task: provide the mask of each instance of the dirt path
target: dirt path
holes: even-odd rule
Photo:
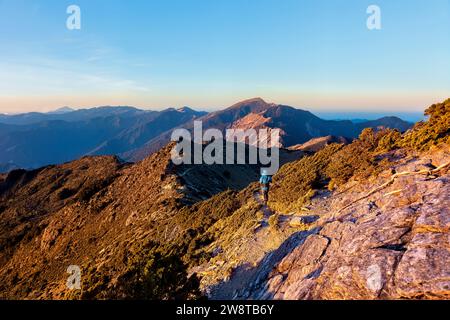
[[[261,205],[261,210],[263,214],[263,220],[261,221],[261,225],[257,230],[256,228],[255,233],[259,231],[261,228],[269,226],[268,225],[268,221],[270,217],[273,213],[271,209],[265,204],[262,198],[260,191],[256,191],[253,193],[253,197],[256,202]]]
[[[234,269],[227,280],[210,287],[209,297],[216,300],[227,299],[244,299],[258,280],[259,276],[270,271],[272,266],[296,245],[310,234],[312,231],[305,231],[304,224],[311,225],[318,219],[318,215],[309,215],[316,211],[313,209],[309,212],[302,212],[298,214],[283,214],[273,211],[269,206],[265,205],[259,191],[254,191],[253,197],[256,202],[261,205],[261,210],[263,216],[259,227],[255,229],[252,233],[239,241],[239,245],[235,244],[233,250],[239,252],[239,263],[231,268]],[[276,228],[269,225],[269,218],[277,213],[278,224]],[[301,222],[303,228],[292,226],[292,220],[305,219]],[[224,255],[225,266],[229,265],[231,259],[225,258]],[[323,207],[318,210],[322,211]]]

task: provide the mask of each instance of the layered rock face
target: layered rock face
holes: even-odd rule
[[[401,174],[393,183],[363,199],[356,202],[389,178],[392,172],[385,172],[372,184],[347,185],[341,189],[346,190],[321,201],[328,202],[328,210],[317,212],[321,216],[311,233],[304,233],[293,250],[287,249],[276,254],[283,256],[274,260],[270,255],[262,260],[259,270],[271,270],[264,274],[260,274],[249,280],[248,287],[236,297],[242,299],[361,299],[450,299],[450,179],[448,169],[444,168],[438,173],[429,175],[417,174],[421,170],[437,167],[450,160],[448,148],[440,152],[428,154],[420,158],[408,158],[394,170]]]

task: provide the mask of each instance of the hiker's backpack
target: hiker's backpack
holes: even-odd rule
[[[261,175],[260,182],[262,184],[268,184],[272,182],[272,178],[271,176],[263,175],[262,177]]]

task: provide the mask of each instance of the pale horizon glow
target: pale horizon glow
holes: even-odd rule
[[[69,107],[76,110],[108,106],[116,107],[121,106],[129,106],[144,110],[163,110],[169,108],[179,108],[187,106],[199,111],[206,111],[210,112],[229,107],[234,104],[241,101],[253,98],[260,97],[269,103],[285,105],[314,112],[408,112],[422,112],[429,106],[434,103],[440,102],[448,98],[448,95],[436,93],[433,97],[422,97],[414,96],[406,98],[392,96],[387,99],[380,98],[374,95],[370,101],[370,104],[362,104],[357,98],[353,101],[345,97],[328,99],[319,97],[290,97],[278,95],[273,98],[262,96],[238,96],[235,98],[224,97],[200,98],[196,99],[188,98],[169,98],[161,97],[158,99],[142,99],[131,96],[114,96],[106,98],[98,97],[63,97],[59,96],[45,97],[36,96],[32,97],[3,97],[4,101],[10,106],[18,102],[21,107],[19,112],[13,108],[0,112],[4,114],[13,114],[29,112],[42,112],[42,113],[54,111],[63,107]],[[79,103],[76,105],[71,105],[70,103],[75,100]]]
[[[0,0],[0,44],[0,113],[47,112],[66,106],[77,109],[101,106],[132,106],[142,109],[160,110],[165,108],[189,106],[197,110],[213,111],[253,97],[260,97],[269,102],[293,106],[315,112],[421,112],[430,105],[450,98],[450,0],[420,1],[376,0],[382,11],[382,31],[369,31],[366,27],[366,9],[374,1],[358,0],[335,1],[269,0],[252,1],[224,0],[172,0],[164,1],[76,0],[82,11],[82,30],[70,31],[65,28],[67,1]]]

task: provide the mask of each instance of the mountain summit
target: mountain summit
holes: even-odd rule
[[[169,143],[172,131],[176,128],[192,129],[194,120],[202,121],[203,129],[216,128],[223,132],[228,128],[241,129],[280,129],[283,148],[304,143],[311,139],[326,136],[341,136],[351,139],[356,138],[364,128],[394,128],[404,131],[411,127],[411,124],[394,117],[384,118],[378,120],[362,122],[356,124],[350,121],[329,121],[321,119],[310,112],[287,106],[266,102],[260,98],[253,98],[235,104],[225,109],[209,113],[196,111],[188,107],[178,109],[170,108],[159,112],[141,110],[131,107],[103,107],[45,114],[36,113],[8,116],[0,114],[0,147],[3,151],[0,155],[0,168],[11,168],[5,164],[12,163],[19,167],[31,169],[50,164],[57,164],[73,160],[86,155],[115,155],[127,161],[139,161],[156,152]]]
[[[261,98],[260,97],[256,97],[256,98],[247,99],[237,103],[228,108],[231,108],[229,109],[249,108],[251,112],[259,112],[267,109],[271,107],[276,105],[272,103],[268,103]]]
[[[48,112],[48,114],[62,114],[72,112],[76,110],[72,108],[65,106],[67,107],[62,107],[57,109],[53,111]]]
[[[367,127],[378,128],[396,128],[403,132],[413,125],[396,117],[363,122],[356,124],[349,120],[345,121],[340,121],[324,120],[316,116],[311,112],[287,106],[266,102],[260,98],[251,98],[237,103],[225,109],[210,113],[196,120],[202,122],[203,129],[215,128],[220,130],[224,133],[226,129],[232,128],[237,129],[258,129],[262,128],[275,129],[280,129],[282,143],[283,147],[288,147],[306,142],[313,138],[332,135],[346,137],[350,139],[355,138],[360,134],[363,129]],[[121,155],[122,158],[132,161],[138,161],[155,152],[170,141],[172,131],[167,131],[147,142],[141,147]],[[193,122],[188,122],[180,126],[184,128],[192,131],[193,127]]]

